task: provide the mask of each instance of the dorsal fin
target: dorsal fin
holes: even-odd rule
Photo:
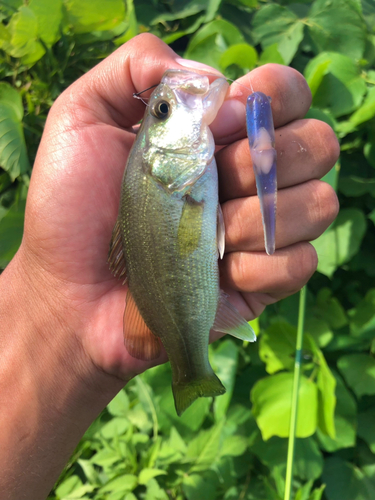
[[[123,285],[126,281],[126,267],[122,241],[121,234],[121,228],[120,224],[119,219],[117,219],[113,230],[111,239],[109,252],[107,261],[109,264],[110,269],[112,273],[115,277],[121,278],[125,276],[123,283]]]
[[[124,342],[127,350],[132,357],[143,360],[151,360],[159,357],[161,350],[161,342],[150,330],[145,323],[136,305],[130,290],[127,290],[126,301],[124,316]]]
[[[219,332],[226,333],[236,338],[250,342],[256,341],[256,336],[252,328],[246,320],[242,317],[238,311],[228,300],[224,292],[221,292],[220,298],[214,323],[212,329]]]

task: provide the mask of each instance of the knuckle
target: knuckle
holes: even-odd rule
[[[303,241],[295,246],[291,262],[289,274],[289,284],[293,293],[299,290],[306,284],[317,268],[318,263],[318,259],[316,251],[312,244]]]
[[[312,121],[315,135],[316,134],[320,147],[317,152],[321,151],[319,160],[321,164],[326,167],[326,172],[335,164],[338,159],[340,155],[340,145],[335,133],[331,127],[326,123],[317,119]]]
[[[338,215],[339,209],[339,205],[338,198],[335,191],[328,183],[318,180],[311,180],[309,183],[312,195],[313,202],[310,207],[310,211],[312,223],[316,225],[319,230],[319,235],[321,231],[330,225]]]

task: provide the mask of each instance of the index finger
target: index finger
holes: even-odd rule
[[[305,79],[302,74],[292,68],[276,64],[267,64],[254,70],[232,83],[225,100],[214,122],[210,127],[214,135],[216,144],[228,144],[246,137],[246,125],[245,121],[247,97],[253,92],[260,91],[271,97],[271,104],[275,128],[283,126],[290,122],[304,117],[311,104],[311,92]]]

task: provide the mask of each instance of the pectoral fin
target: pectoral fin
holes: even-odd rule
[[[125,276],[123,284],[127,281],[126,274],[126,267],[121,236],[121,230],[119,220],[117,219],[113,230],[107,262],[109,263],[110,270],[115,277],[121,278]]]
[[[226,333],[232,336],[245,341],[252,342],[256,341],[256,336],[252,328],[246,320],[242,317],[238,311],[228,300],[222,291],[220,298],[214,324],[212,329],[219,332]]]
[[[146,325],[136,305],[130,290],[127,291],[123,326],[125,347],[132,357],[143,360],[149,360],[156,359],[161,354],[161,344],[159,340]]]

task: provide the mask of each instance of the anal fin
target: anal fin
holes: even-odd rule
[[[130,290],[127,291],[123,326],[125,347],[132,357],[143,360],[150,360],[158,358],[161,352],[161,342],[150,330],[145,323],[136,305]]]
[[[126,282],[126,267],[122,241],[121,234],[121,229],[120,224],[118,219],[117,219],[113,230],[112,235],[108,257],[107,261],[108,261],[110,269],[113,275],[119,279],[124,277],[123,284]]]
[[[214,323],[212,329],[219,332],[226,333],[232,336],[245,341],[252,342],[256,341],[256,336],[253,329],[246,320],[242,317],[238,311],[228,300],[223,292],[221,292],[219,303]]]

